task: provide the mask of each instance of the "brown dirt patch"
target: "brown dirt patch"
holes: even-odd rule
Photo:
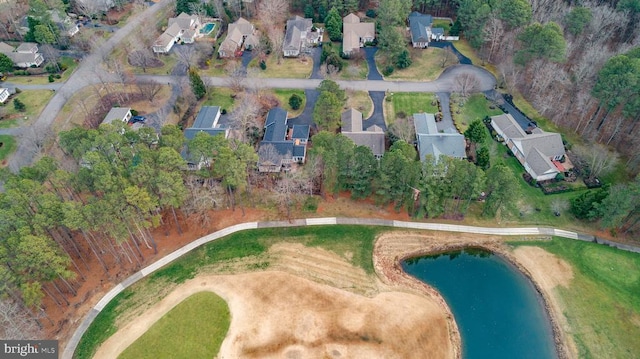
[[[434,358],[448,358],[448,351],[445,319],[436,303],[422,296],[399,292],[385,292],[369,298],[317,283],[280,271],[270,271],[226,276],[202,276],[183,284],[139,318],[129,323],[103,344],[94,358],[114,358],[147,330],[150,326],[181,301],[194,293],[206,290],[215,292],[227,301],[232,315],[231,325],[218,357],[225,358],[420,358],[427,352]]]
[[[541,248],[529,246],[523,246],[515,249],[513,253],[518,261],[528,268],[537,283],[545,290],[551,290],[558,286],[568,287],[573,277],[573,271],[571,266],[566,262],[553,254],[548,252]]]

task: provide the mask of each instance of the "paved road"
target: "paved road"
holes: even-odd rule
[[[37,120],[34,122],[33,127],[39,131],[45,130],[49,128],[64,105],[74,94],[86,86],[92,84],[99,83],[100,81],[117,82],[117,77],[104,71],[101,66],[104,57],[111,53],[115,46],[119,43],[126,37],[147,18],[151,18],[163,8],[170,4],[174,4],[174,0],[162,0],[140,13],[131,17],[126,25],[114,32],[112,37],[99,46],[93,53],[85,57],[79,66],[66,82],[65,84],[56,89],[56,93],[44,109]],[[9,161],[10,168],[17,169],[32,163],[35,156],[32,150],[29,147],[29,141],[19,141],[18,148]]]
[[[71,359],[81,338],[96,317],[114,297],[138,281],[146,277],[168,264],[197,248],[205,244],[239,231],[259,228],[292,227],[322,225],[333,225],[337,224],[379,226],[424,230],[479,234],[488,234],[506,236],[530,236],[534,235],[555,236],[584,241],[594,242],[616,247],[623,250],[640,253],[640,247],[633,246],[602,240],[594,236],[558,229],[541,227],[517,228],[496,228],[434,223],[410,222],[365,218],[311,218],[288,221],[256,222],[244,223],[225,228],[194,241],[159,259],[155,262],[129,277],[117,285],[102,297],[100,301],[92,308],[74,332],[70,340],[66,345],[62,354],[62,359]]]

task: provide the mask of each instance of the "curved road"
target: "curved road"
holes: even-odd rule
[[[33,128],[39,131],[43,131],[49,128],[66,102],[70,99],[72,95],[88,85],[103,82],[118,82],[116,76],[105,72],[101,66],[103,59],[111,53],[115,46],[131,33],[134,29],[143,23],[144,19],[152,17],[166,6],[173,3],[173,0],[161,0],[144,11],[131,17],[125,26],[121,28],[83,60],[76,70],[64,84],[56,88],[56,93],[33,124]],[[28,147],[29,141],[19,141],[18,148],[10,160],[9,165],[11,169],[18,169],[33,162],[35,154]],[[27,89],[26,85],[19,87]]]
[[[592,241],[616,247],[620,249],[640,253],[640,247],[635,247],[613,242],[605,241],[593,236],[559,229],[540,227],[506,228],[495,228],[433,223],[410,222],[367,218],[333,218],[312,218],[287,221],[253,222],[239,224],[217,231],[192,242],[163,257],[129,277],[117,285],[102,297],[100,301],[90,310],[74,333],[64,349],[61,359],[72,359],[75,350],[81,338],[96,317],[114,297],[130,286],[168,264],[195,249],[207,243],[239,231],[261,228],[290,227],[343,224],[348,225],[357,225],[380,226],[413,229],[478,234],[485,234],[507,236],[529,236],[534,235],[555,236],[584,241]]]

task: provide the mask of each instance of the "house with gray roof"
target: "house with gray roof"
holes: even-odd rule
[[[34,66],[40,66],[44,61],[43,55],[37,51],[39,51],[37,43],[22,43],[16,48],[3,42],[0,45],[0,53],[4,54],[11,59],[16,67],[23,68],[28,68]]]
[[[260,172],[279,172],[283,170],[288,171],[293,163],[303,163],[306,158],[306,145],[308,141],[310,127],[307,125],[294,125],[289,129],[287,122],[287,111],[281,108],[277,107],[270,110],[265,121],[264,135],[258,150],[258,168]]]
[[[186,43],[193,43],[197,37],[204,36],[199,31],[202,25],[200,19],[197,15],[190,15],[182,12],[180,15],[174,18],[169,18],[167,28],[156,40],[153,44],[152,47],[154,53],[168,53],[175,43],[181,42]]]
[[[202,106],[192,126],[186,129],[184,133],[185,139],[189,141],[196,137],[197,133],[205,133],[211,136],[223,135],[226,139],[229,135],[229,128],[222,126],[218,123],[221,116],[221,111],[219,106]],[[202,158],[198,159],[193,159],[187,148],[186,145],[181,154],[187,163],[188,169],[194,170],[202,168],[203,166],[207,164],[209,159]]]
[[[415,48],[427,48],[432,38],[432,25],[433,19],[431,15],[428,15],[413,11],[408,18],[411,37],[412,46]]]
[[[352,108],[342,113],[341,118],[341,134],[350,139],[358,146],[364,146],[369,148],[377,159],[381,158],[384,154],[385,150],[385,133],[379,126],[375,125],[368,127],[365,131],[363,128],[363,117],[362,113]]]
[[[311,47],[320,43],[322,40],[323,29],[314,28],[311,18],[303,18],[299,16],[295,16],[287,21],[285,35],[283,43],[283,53],[285,57],[297,57],[302,53],[308,53]]]
[[[255,46],[258,44],[259,40],[254,27],[251,23],[244,18],[240,17],[237,21],[228,25],[227,34],[225,38],[218,48],[218,53],[221,58],[234,57],[244,44],[246,46]]]
[[[435,120],[434,114],[418,113],[413,115],[418,150],[421,162],[425,160],[427,156],[430,156],[437,162],[441,155],[461,159],[466,158],[466,142],[463,135],[459,133],[453,128],[449,128],[441,132],[438,131]]]
[[[537,181],[542,181],[554,179],[560,173],[565,171],[562,162],[566,154],[560,133],[545,132],[536,127],[531,133],[525,132],[516,121],[511,114],[504,114],[491,117],[491,125],[496,132],[499,138],[503,140],[506,145],[520,162],[528,173]]]
[[[367,43],[375,40],[375,23],[362,23],[357,15],[351,13],[343,18],[343,48],[342,52],[346,55],[350,55],[354,52],[357,51]]]
[[[112,107],[111,109],[104,118],[101,124],[110,124],[115,121],[121,121],[127,123],[132,118],[131,108],[117,107]]]

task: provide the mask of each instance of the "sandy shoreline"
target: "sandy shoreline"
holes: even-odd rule
[[[520,247],[513,251],[505,245],[502,237],[460,234],[413,232],[387,232],[376,239],[373,256],[376,276],[366,275],[361,269],[350,266],[348,259],[324,250],[295,244],[280,244],[269,253],[273,261],[270,271],[225,275],[203,275],[183,284],[140,316],[122,327],[100,347],[95,358],[114,358],[173,307],[195,292],[206,290],[215,292],[228,302],[233,321],[217,358],[246,357],[319,357],[413,357],[409,354],[416,348],[429,348],[437,358],[461,358],[461,341],[459,331],[448,305],[436,290],[405,273],[401,268],[402,261],[407,258],[468,247],[484,248],[508,260],[530,279],[543,300],[552,325],[558,358],[578,358],[575,346],[565,332],[568,326],[553,290],[558,285],[567,286],[572,276],[570,266],[551,254],[537,247]],[[386,318],[404,318],[400,324]],[[415,336],[415,330],[429,335]],[[360,340],[366,338],[377,338],[373,342]],[[312,298],[323,298],[320,302]]]

